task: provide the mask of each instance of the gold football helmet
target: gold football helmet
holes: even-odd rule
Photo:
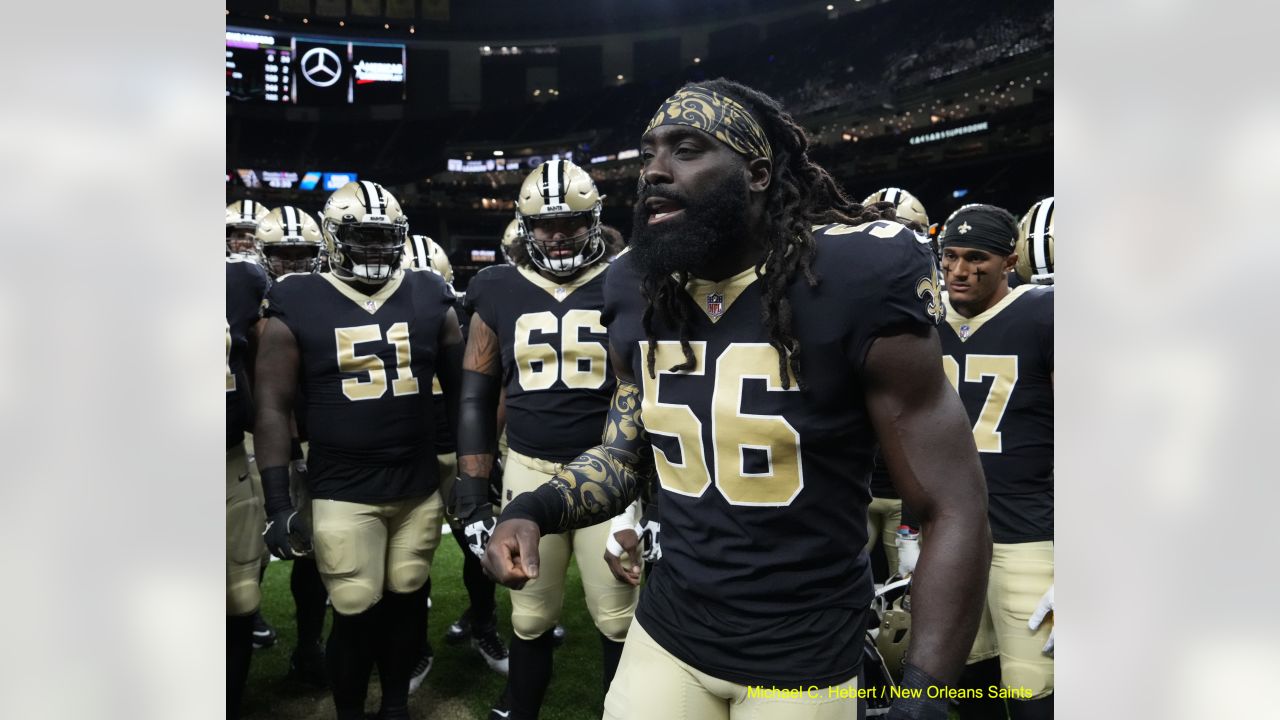
[[[524,235],[519,219],[513,219],[507,226],[503,234],[501,242],[501,251],[504,259],[507,264],[516,264],[511,254],[512,249],[519,243],[524,242]]]
[[[255,201],[247,199],[234,202],[226,207],[226,256],[234,256],[257,261],[254,233],[259,222],[268,215],[270,209]]]
[[[863,200],[862,205],[869,206],[879,202],[889,202],[893,204],[898,218],[913,221],[918,223],[927,230],[930,225],[927,214],[921,202],[912,194],[899,188],[887,187],[876,191]]]
[[[1022,281],[1034,284],[1054,284],[1054,196],[1036,202],[1021,219],[1015,251],[1018,255],[1016,271]]]
[[[516,216],[524,236],[530,259],[538,268],[557,276],[566,277],[601,259],[605,253],[600,220],[602,201],[594,182],[586,171],[566,160],[553,160],[541,164],[523,182],[516,204]],[[576,218],[587,221],[586,230],[570,236],[557,232],[542,241],[535,236],[534,229],[541,221]]]
[[[405,247],[405,265],[410,268],[420,270],[428,270],[442,277],[446,282],[451,284],[454,276],[450,261],[443,247],[426,235],[411,235]]]
[[[323,242],[320,226],[313,217],[298,207],[284,206],[273,210],[259,222],[255,234],[258,252],[262,258],[265,266],[272,278],[291,273],[315,273],[319,267],[319,257]]]
[[[321,225],[329,260],[330,272],[340,279],[381,285],[392,277],[402,262],[408,231],[408,220],[395,197],[378,183],[362,180],[348,183],[332,193],[324,205]]]

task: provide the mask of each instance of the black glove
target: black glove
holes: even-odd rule
[[[496,525],[493,506],[489,501],[489,479],[473,477],[463,473],[457,479],[453,488],[453,494],[446,505],[446,513],[451,517],[456,518],[463,529],[469,549],[478,557],[483,559],[485,549]]]
[[[263,533],[264,541],[273,556],[283,559],[291,559],[308,555],[312,552],[310,529],[300,514],[295,510],[291,508],[277,512],[269,518]]]
[[[904,665],[904,674],[901,686],[904,690],[911,689],[920,691],[919,697],[901,697],[893,702],[887,715],[888,720],[949,720],[948,702],[942,697],[930,698],[929,687],[935,687],[942,690],[943,684],[907,661]]]

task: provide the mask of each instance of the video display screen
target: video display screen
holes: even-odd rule
[[[228,100],[245,102],[288,103],[299,105],[374,104],[395,104],[405,100],[406,53],[404,45],[340,40],[335,38],[281,35],[267,31],[243,28],[228,28],[226,32],[226,96]]]

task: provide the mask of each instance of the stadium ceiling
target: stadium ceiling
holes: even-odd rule
[[[557,0],[553,2],[531,2],[524,0],[347,0],[226,0],[227,24],[251,24],[276,23],[295,29],[329,30],[340,26],[350,31],[371,30],[404,34],[413,26],[416,39],[434,38],[465,39],[578,37],[612,33],[654,30],[794,8],[799,4],[791,0],[644,0]],[[826,5],[814,1],[814,10],[821,12]]]

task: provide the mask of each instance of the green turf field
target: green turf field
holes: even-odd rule
[[[469,645],[449,646],[442,640],[445,628],[467,608],[467,597],[461,580],[462,552],[451,537],[444,536],[434,559],[430,635],[435,652],[435,664],[421,687],[409,698],[414,720],[485,720],[506,679],[490,670],[480,656]],[[308,720],[333,718],[333,708],[327,692],[286,679],[290,653],[294,646],[293,603],[289,588],[290,562],[271,562],[262,587],[264,614],[280,634],[276,646],[254,652],[242,717],[246,720]],[[585,608],[576,560],[570,564],[562,623],[569,633],[565,645],[556,650],[553,678],[540,715],[541,720],[594,720],[600,718],[603,699],[601,684],[599,637]],[[509,594],[504,588],[497,588],[499,630],[505,642],[511,639]],[[375,672],[366,709],[376,712],[380,695]]]
[[[422,686],[409,698],[415,720],[467,720],[487,718],[489,708],[504,687],[504,678],[491,670],[469,645],[447,646],[442,638],[446,627],[466,609],[468,599],[461,580],[462,554],[453,538],[445,535],[436,554],[432,575],[432,609],[430,615],[430,636],[435,652],[435,663]],[[275,647],[255,651],[245,696],[243,717],[247,720],[293,720],[334,717],[328,692],[290,681],[285,677],[295,638],[292,597],[289,588],[290,562],[271,562],[263,584],[263,613],[280,634]],[[564,646],[556,650],[554,676],[540,716],[543,720],[582,720],[600,717],[603,698],[601,685],[599,637],[586,611],[576,564],[571,562],[562,622],[569,634]],[[509,594],[501,587],[497,592],[500,634],[507,643],[511,639]],[[367,706],[370,712],[377,711],[379,694],[375,671]]]

